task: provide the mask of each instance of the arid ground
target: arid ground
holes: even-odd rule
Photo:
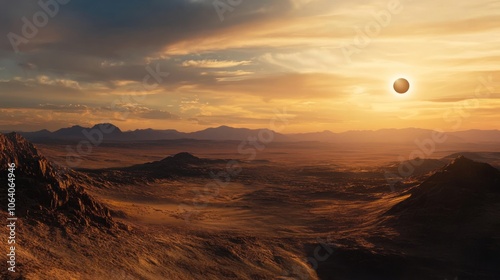
[[[69,143],[37,143],[36,148],[54,167],[56,180],[66,181],[82,187],[92,200],[109,210],[109,223],[82,216],[89,211],[84,199],[79,199],[75,210],[69,206],[58,206],[42,215],[38,210],[29,210],[19,223],[18,279],[374,279],[498,279],[500,271],[496,266],[499,257],[499,222],[498,173],[488,173],[492,180],[483,183],[496,186],[495,194],[471,208],[472,218],[464,217],[468,224],[453,222],[462,205],[450,205],[454,210],[442,217],[431,212],[445,205],[441,213],[447,213],[446,203],[437,203],[430,198],[422,205],[408,199],[427,184],[450,184],[443,175],[462,168],[473,171],[462,180],[475,180],[475,168],[480,174],[485,167],[465,158],[455,159],[466,150],[468,158],[481,159],[499,168],[500,158],[495,145],[439,147],[432,155],[433,160],[426,160],[395,182],[386,174],[400,175],[398,155],[409,154],[416,148],[412,145],[393,147],[384,144],[341,146],[318,143],[273,143],[256,152],[256,158],[248,161],[248,155],[238,153],[238,142],[193,141],[160,141],[133,143],[104,143],[91,151],[74,170],[62,169]],[[414,205],[427,215],[424,223]],[[23,188],[29,181],[19,181],[17,189]],[[24,203],[20,192],[18,204]]]

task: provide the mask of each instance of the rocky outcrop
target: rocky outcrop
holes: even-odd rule
[[[33,217],[43,222],[64,224],[69,223],[74,223],[85,226],[94,225],[109,227],[113,225],[109,210],[91,197],[84,189],[84,185],[75,176],[75,172],[61,172],[52,166],[39,152],[36,147],[17,133],[0,134],[0,172],[3,183],[1,184],[2,192],[6,193],[7,182],[6,178],[9,163],[15,163],[16,167],[14,172],[16,180],[16,216],[21,217]],[[8,203],[2,203],[3,211]]]

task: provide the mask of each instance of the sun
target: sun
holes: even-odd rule
[[[408,75],[401,73],[394,75],[390,77],[387,84],[389,92],[393,93],[394,96],[399,97],[405,99],[412,95],[416,88],[416,85],[413,79],[413,78]]]
[[[404,78],[399,78],[394,82],[393,87],[396,92],[400,94],[404,94],[408,92],[410,88],[410,84],[408,80]]]

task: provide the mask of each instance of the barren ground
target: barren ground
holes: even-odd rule
[[[271,146],[257,156],[257,160],[241,164],[241,172],[217,187],[216,181],[209,174],[191,177],[177,176],[173,178],[116,183],[101,173],[87,169],[117,168],[157,160],[182,151],[190,152],[199,157],[226,159],[231,158],[246,159],[235,152],[236,143],[230,142],[209,149],[193,145],[163,145],[159,143],[129,146],[122,144],[107,144],[96,148],[79,166],[81,172],[102,183],[87,186],[87,191],[111,209],[115,220],[120,222],[122,229],[108,232],[102,229],[50,228],[41,223],[21,221],[19,228],[19,270],[28,279],[286,279],[349,279],[345,277],[318,273],[311,266],[311,261],[320,264],[338,248],[361,248],[380,255],[398,253],[397,244],[392,246],[389,241],[399,234],[391,228],[380,225],[381,215],[396,203],[409,196],[403,193],[426,177],[409,179],[395,190],[390,188],[380,167],[398,159],[397,155],[411,153],[412,145],[397,149],[368,147],[364,150],[333,147],[323,150],[294,144],[290,147]],[[64,161],[65,145],[38,144],[38,149],[51,160],[57,162]],[[443,157],[457,151],[450,146],[436,152],[435,157]],[[454,278],[454,271],[437,275],[435,279]],[[216,172],[225,168],[224,164],[210,167]],[[480,147],[470,146],[470,151],[481,151]]]

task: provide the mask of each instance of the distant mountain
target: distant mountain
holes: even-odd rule
[[[320,142],[330,142],[338,140],[338,134],[332,132],[328,130],[326,130],[322,132],[304,133],[292,134],[286,135],[290,138],[289,139],[297,141]]]
[[[102,135],[104,141],[142,141],[165,140],[190,139],[199,140],[231,141],[244,141],[250,138],[256,139],[255,141],[271,139],[278,142],[287,141],[293,141],[286,136],[267,129],[257,129],[235,128],[224,126],[214,128],[210,128],[200,131],[189,133],[185,133],[174,130],[160,130],[146,129],[122,132],[118,127],[110,124],[98,124],[91,128],[76,126],[60,129],[54,132],[49,132],[45,130],[36,132],[21,132],[22,135],[33,141],[50,140],[80,140],[97,139],[98,135]]]
[[[33,132],[26,132],[20,133],[27,139],[47,139],[53,137],[53,133],[45,129],[42,130]]]
[[[78,140],[88,138],[98,138],[92,131],[98,131],[108,140],[118,140],[124,137],[123,132],[117,127],[111,124],[107,123],[103,123],[101,124],[97,124],[90,128],[86,128],[78,125],[68,128],[63,128],[56,131],[51,134],[48,138]],[[38,137],[42,137],[47,138],[46,132],[42,135],[27,135],[25,136]]]
[[[16,167],[14,171],[16,188],[16,217],[35,218],[40,221],[53,225],[63,226],[69,223],[86,226],[91,225],[111,227],[113,223],[108,209],[96,201],[84,190],[82,182],[77,176],[75,172],[62,173],[52,166],[38,151],[35,146],[15,132],[8,134],[0,134],[0,166],[6,167],[11,163],[15,163]],[[5,168],[1,171],[2,182],[7,182],[7,172]],[[7,207],[6,196],[2,196],[2,211],[6,211],[5,206]],[[7,183],[1,185],[1,193],[7,193]]]
[[[75,137],[80,135],[85,128],[81,126],[77,125],[67,128],[62,128],[54,132],[53,131],[53,136],[56,137],[68,137],[70,138]]]
[[[99,124],[90,128],[75,126],[68,128],[63,128],[53,132],[45,130],[34,132],[20,132],[24,136],[31,141],[54,140],[83,140],[92,137],[96,138],[101,132],[104,141],[140,141],[163,140],[191,139],[198,140],[231,141],[244,141],[249,139],[255,139],[259,141],[270,139],[274,142],[311,142],[352,143],[413,143],[417,140],[431,139],[435,131],[415,128],[397,129],[385,129],[373,131],[368,130],[360,131],[350,131],[339,133],[328,131],[308,133],[283,134],[267,129],[259,129],[237,128],[222,126],[189,133],[180,132],[176,130],[165,130],[143,129],[122,132],[118,127],[111,124]],[[446,143],[477,143],[500,142],[500,131],[496,130],[468,130],[470,131],[452,132],[446,133]]]
[[[500,130],[470,130],[466,131],[454,132],[451,134],[467,142],[477,143],[478,142],[499,142],[500,140]]]
[[[274,141],[280,142],[285,141],[290,141],[290,139],[284,135],[275,132],[267,129],[254,130],[245,128],[234,128],[226,126],[221,126],[216,128],[210,128],[200,131],[187,134],[189,138],[201,140],[232,140],[239,141],[248,139],[250,137],[257,137],[261,136],[261,138],[266,139],[270,136],[267,135],[272,135]]]
[[[433,130],[420,129],[416,128],[406,128],[404,129],[384,129],[373,131],[349,131],[341,134],[339,142],[360,142],[367,143],[365,142],[380,143],[414,143],[416,140],[431,139],[434,132]],[[447,142],[463,142],[462,140],[454,136],[453,134],[447,133]]]
[[[160,130],[148,129],[145,129],[141,130],[137,130],[126,132],[125,135],[130,139],[142,141],[147,140],[172,140],[188,138],[185,133],[179,132],[175,130]]]

